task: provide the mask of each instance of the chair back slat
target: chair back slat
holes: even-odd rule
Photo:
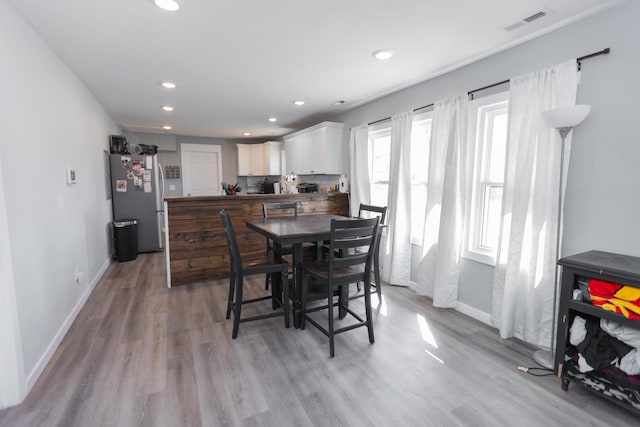
[[[368,219],[346,220],[339,220],[333,219],[331,223],[331,232],[329,258],[329,271],[333,271],[334,268],[361,266],[363,267],[363,274],[368,274],[370,270],[373,248],[374,237],[377,233],[378,221],[378,217]],[[353,249],[367,247],[367,251],[357,251]]]
[[[220,214],[222,218],[224,230],[228,245],[230,260],[231,274],[236,274],[242,270],[242,260],[240,254],[239,246],[237,242],[236,234],[229,214],[222,210]]]
[[[266,218],[270,216],[297,216],[298,212],[297,209],[297,205],[296,201],[291,203],[263,203],[263,217]]]
[[[379,224],[385,224],[386,215],[387,211],[387,207],[382,207],[364,204],[360,204],[359,209],[358,218],[371,218],[375,216],[379,217]]]

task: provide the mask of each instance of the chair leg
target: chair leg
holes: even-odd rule
[[[226,319],[229,319],[232,309],[233,305],[233,301],[235,290],[235,275],[233,271],[231,271],[230,278],[229,287],[228,302],[226,315]]]
[[[382,299],[381,298],[381,281],[380,274],[379,261],[377,257],[374,260],[374,272],[376,288],[376,291],[378,295],[378,304],[381,304]]]
[[[330,349],[330,357],[333,358],[335,354],[334,349],[334,326],[333,303],[333,288],[330,284],[327,286],[328,290],[328,330]],[[340,296],[342,292],[340,288]]]
[[[240,277],[236,286],[236,296],[234,308],[234,315],[233,324],[232,339],[236,339],[238,334],[239,327],[241,314],[241,310],[243,298],[243,279],[244,278]]]
[[[369,338],[370,343],[374,344],[374,335],[372,319],[371,296],[370,283],[370,279],[365,281],[365,304],[366,322]]]
[[[288,328],[290,327],[290,316],[289,295],[288,272],[288,268],[284,268],[281,273],[282,293],[282,307],[284,311],[285,323],[285,327]]]
[[[270,283],[271,279],[271,273],[267,273],[265,277],[265,290],[268,290],[269,288]]]
[[[303,330],[306,328],[306,318],[305,320],[307,301],[307,297],[308,277],[303,275],[301,292],[300,309],[300,329]]]

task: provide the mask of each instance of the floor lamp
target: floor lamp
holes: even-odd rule
[[[575,105],[571,106],[560,107],[542,112],[543,119],[548,126],[557,130],[561,137],[561,149],[559,183],[557,233],[556,254],[558,260],[560,257],[560,248],[562,216],[564,161],[565,142],[566,138],[573,128],[577,126],[586,118],[590,111],[591,105]],[[555,267],[554,283],[552,329],[550,350],[539,350],[534,352],[532,356],[533,360],[539,365],[552,370],[554,369],[556,318],[556,308],[559,283],[558,272],[558,266],[556,262]]]

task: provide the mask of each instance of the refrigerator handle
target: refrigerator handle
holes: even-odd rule
[[[164,212],[163,205],[164,207],[164,200],[165,182],[165,178],[164,174],[163,169],[160,163],[158,161],[158,167],[160,175],[160,211],[158,212]]]

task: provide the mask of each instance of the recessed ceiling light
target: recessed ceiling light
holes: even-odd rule
[[[165,130],[171,130],[172,128],[172,127],[168,125],[164,125],[162,128]]]
[[[178,10],[180,6],[179,5],[176,1],[172,0],[154,0],[155,5],[160,8],[169,11],[176,11]]]
[[[167,112],[170,112],[174,110],[174,108],[170,106],[163,106],[162,109]]]
[[[172,82],[162,82],[161,85],[166,88],[171,89],[172,89],[176,88],[176,84]]]
[[[372,53],[372,57],[373,56],[377,59],[381,60],[385,60],[390,58],[394,55],[394,51],[390,49],[380,49],[382,50],[377,50]]]
[[[298,106],[301,106],[305,104],[305,102],[301,100],[297,100],[293,101],[294,104]]]
[[[244,131],[243,136],[249,136],[252,134],[249,132],[245,132]]]
[[[275,117],[271,117],[267,119],[269,120],[267,121],[272,122],[276,122],[278,119]]]

